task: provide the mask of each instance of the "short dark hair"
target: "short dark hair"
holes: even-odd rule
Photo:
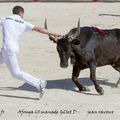
[[[24,12],[24,8],[20,6],[15,6],[12,11],[14,15],[15,14],[19,14],[21,12],[25,13]]]

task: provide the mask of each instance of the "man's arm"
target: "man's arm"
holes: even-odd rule
[[[34,26],[32,30],[35,31],[45,34],[55,36],[53,37],[57,37],[61,35],[60,34],[48,31],[47,29],[41,27],[35,26]]]

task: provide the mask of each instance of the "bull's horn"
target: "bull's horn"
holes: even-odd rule
[[[78,20],[78,25],[76,33],[76,38],[80,33],[80,17]]]
[[[49,29],[47,27],[47,19],[45,19],[45,21],[44,25],[45,29]]]
[[[49,34],[49,39],[56,43],[57,41],[57,40],[54,36],[50,35]],[[44,28],[47,29],[48,29],[47,24],[47,19],[45,19]]]

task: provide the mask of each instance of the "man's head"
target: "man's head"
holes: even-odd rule
[[[16,14],[22,17],[23,19],[24,13],[24,8],[20,6],[15,6],[12,11],[14,15],[15,14]]]

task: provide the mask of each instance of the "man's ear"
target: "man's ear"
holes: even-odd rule
[[[78,40],[73,40],[71,43],[75,45],[79,45],[80,43],[80,41]]]

